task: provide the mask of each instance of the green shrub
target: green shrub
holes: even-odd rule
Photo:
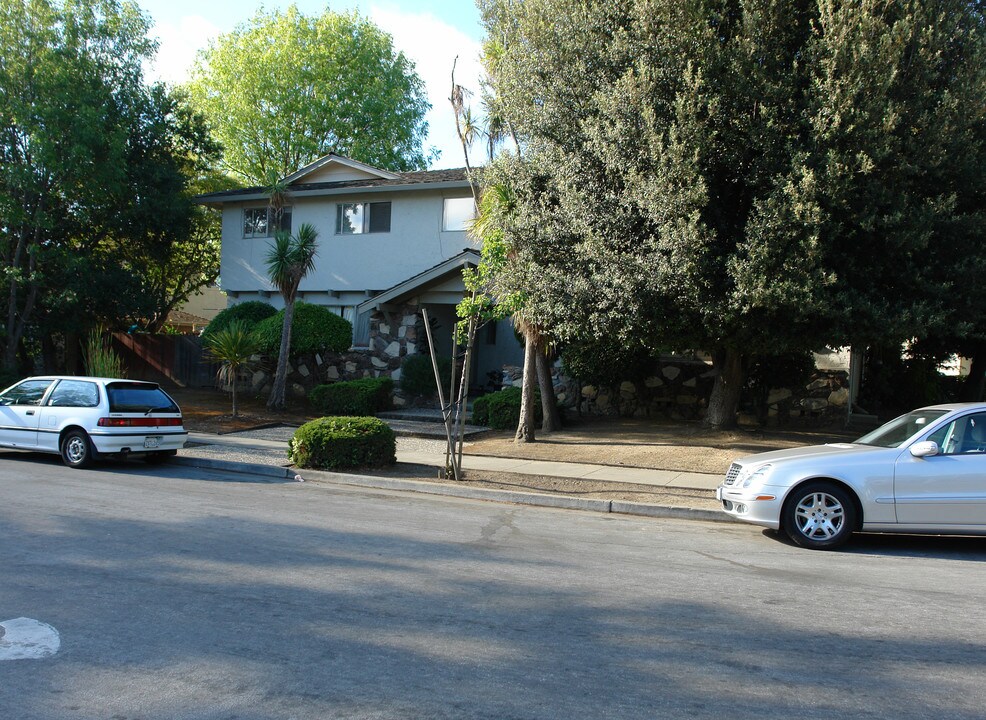
[[[400,387],[407,394],[413,396],[432,396],[437,395],[434,372],[431,356],[418,354],[406,356],[401,367]],[[437,362],[443,390],[447,391],[450,385],[451,371],[451,359],[447,357],[438,357]]]
[[[202,334],[203,340],[216,333],[225,329],[235,322],[240,322],[249,330],[253,330],[258,323],[276,314],[276,310],[269,304],[258,301],[247,301],[227,308],[219,312],[210,322]]]
[[[502,430],[514,430],[519,423],[522,394],[521,388],[515,387],[510,387],[503,390],[482,396],[473,401],[472,423]],[[540,401],[540,393],[535,390],[535,410],[537,423],[542,420],[542,413]]]
[[[390,408],[394,382],[388,376],[327,384],[318,385],[309,393],[309,401],[316,410],[331,415],[371,415]]]
[[[326,351],[345,352],[352,344],[352,324],[324,306],[298,302],[295,306],[292,325],[291,354]],[[279,353],[285,311],[282,310],[257,324],[254,332],[260,342],[261,352],[271,355]]]
[[[629,346],[618,339],[602,337],[567,345],[561,352],[562,372],[566,375],[587,384],[609,386],[625,381],[642,381],[648,376],[657,372],[656,354],[645,348]]]
[[[374,417],[324,417],[304,424],[296,431],[290,443],[289,452],[290,460],[300,468],[331,469],[389,465],[396,463],[396,439],[393,431],[386,423]]]

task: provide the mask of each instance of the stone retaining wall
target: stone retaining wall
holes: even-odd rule
[[[716,375],[710,364],[701,360],[667,359],[661,361],[658,372],[642,381],[625,381],[609,386],[581,385],[575,380],[564,375],[557,363],[552,369],[552,379],[559,407],[591,415],[614,416],[662,416],[675,420],[695,421],[703,418]],[[766,400],[768,417],[782,424],[791,418],[808,418],[826,422],[845,412],[848,399],[847,372],[819,370],[804,388],[771,388]],[[522,387],[522,367],[504,366],[502,382],[503,387]]]

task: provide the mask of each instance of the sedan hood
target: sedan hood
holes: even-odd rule
[[[800,447],[767,452],[744,457],[736,461],[741,466],[757,465],[770,462],[775,463],[783,461],[796,460],[825,456],[854,455],[883,450],[887,448],[848,443],[831,444]]]

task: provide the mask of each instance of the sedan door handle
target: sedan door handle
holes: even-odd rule
[[[25,414],[30,416],[35,414],[35,411],[33,410],[27,410]]]

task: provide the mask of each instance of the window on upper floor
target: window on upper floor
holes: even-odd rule
[[[444,200],[443,223],[442,229],[445,231],[463,231],[468,230],[470,224],[475,218],[476,214],[474,201],[472,197],[466,198],[447,198]]]
[[[391,202],[375,202],[371,203],[341,203],[337,205],[337,211],[336,234],[349,235],[347,234],[385,233],[391,231]]]
[[[243,238],[259,238],[274,237],[274,211],[267,207],[262,208],[244,208]],[[291,208],[281,208],[280,230],[291,232],[291,223],[292,213]]]

